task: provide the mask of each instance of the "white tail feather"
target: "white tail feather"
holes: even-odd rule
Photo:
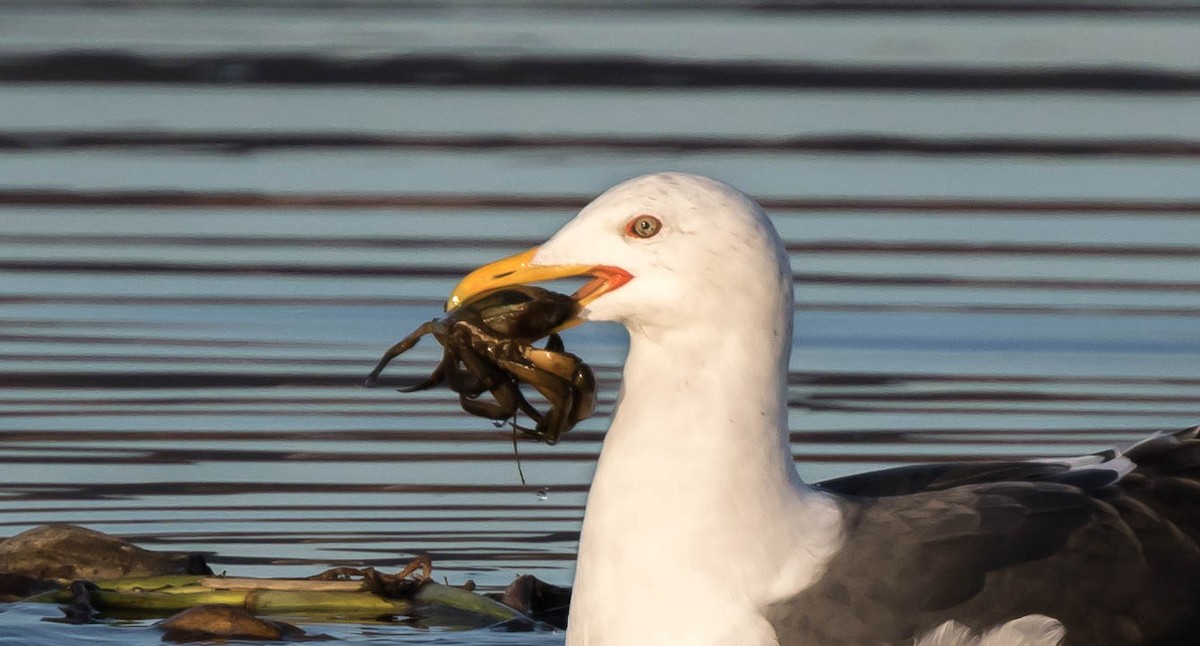
[[[1059,621],[1043,615],[1028,615],[1005,623],[978,636],[973,634],[966,626],[954,621],[948,621],[918,639],[913,646],[1059,646],[1067,633]]]

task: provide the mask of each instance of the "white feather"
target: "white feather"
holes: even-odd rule
[[[981,635],[975,635],[969,628],[955,621],[949,621],[916,640],[913,646],[1059,646],[1066,635],[1065,629],[1058,620],[1042,615],[1027,615],[986,631]]]

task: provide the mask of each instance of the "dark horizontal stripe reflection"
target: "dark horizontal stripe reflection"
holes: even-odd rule
[[[718,62],[594,56],[577,58],[522,56],[491,58],[460,56],[390,56],[349,59],[302,54],[229,54],[190,56],[154,55],[128,52],[70,51],[61,53],[0,56],[0,82],[175,83],[218,85],[324,85],[534,87],[859,89],[956,90],[961,91],[1080,90],[1119,92],[1200,92],[1200,73],[1120,66],[1065,68],[1009,69],[929,66],[835,65],[799,63]]]
[[[64,131],[0,132],[0,150],[41,151],[96,149],[180,149],[195,152],[239,155],[259,151],[302,149],[425,149],[475,151],[548,150],[605,150],[641,153],[656,152],[704,153],[725,152],[762,152],[887,154],[892,153],[949,156],[1005,155],[1083,157],[1091,156],[1200,157],[1200,141],[1181,139],[1117,138],[1112,139],[984,137],[960,138],[917,137],[855,133],[782,137],[644,136],[595,136],[518,134],[450,135],[376,134],[309,132],[185,132],[148,130],[144,131]]]

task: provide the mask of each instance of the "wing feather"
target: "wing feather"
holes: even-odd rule
[[[841,496],[846,518],[842,550],[830,560],[821,579],[796,597],[776,603],[767,611],[783,646],[802,644],[836,645],[900,643],[955,620],[976,633],[1030,614],[1052,616],[1067,628],[1067,644],[1110,644],[1175,643],[1200,631],[1200,618],[1193,610],[1200,584],[1200,427],[1153,436],[1126,449],[1067,459],[906,467],[826,481],[818,487]]]

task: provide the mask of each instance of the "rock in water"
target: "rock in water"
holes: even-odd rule
[[[37,579],[100,580],[136,576],[149,576],[186,573],[188,568],[189,555],[175,552],[156,552],[143,549],[125,540],[83,527],[66,524],[42,525],[0,542],[0,572],[26,575]]]
[[[566,628],[571,593],[571,589],[553,585],[542,581],[531,575],[523,575],[518,577],[508,586],[499,600],[503,603],[538,621],[544,622],[561,629]]]
[[[53,583],[22,574],[0,572],[0,603],[16,601],[39,593],[54,589],[56,587]]]
[[[160,622],[157,626],[164,631],[164,639],[175,641],[198,641],[216,638],[269,640],[294,639],[306,636],[304,631],[288,623],[264,619],[256,617],[243,608],[220,605],[199,605],[180,612]]]

